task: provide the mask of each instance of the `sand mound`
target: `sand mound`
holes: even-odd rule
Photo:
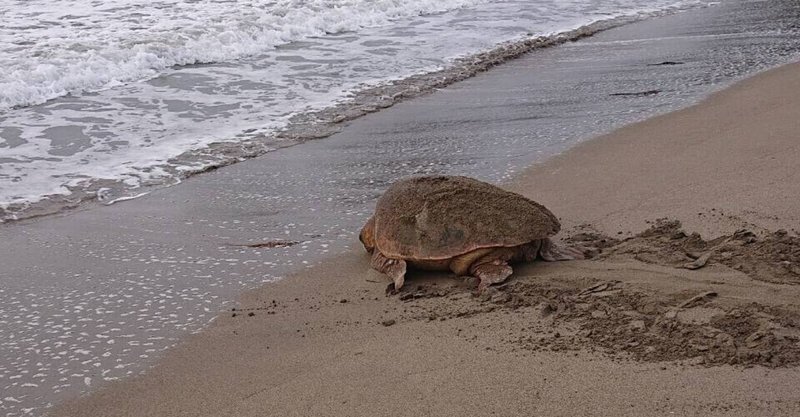
[[[682,230],[680,221],[660,219],[651,228],[631,238],[620,241],[594,232],[583,232],[575,235],[568,239],[571,243],[602,248],[596,255],[595,259],[609,259],[629,257],[643,262],[698,270],[708,264],[721,264],[745,273],[752,278],[768,282],[787,284],[800,284],[800,237],[790,235],[784,229],[761,237],[750,231],[743,229],[730,235],[705,242],[698,233],[688,234]]]

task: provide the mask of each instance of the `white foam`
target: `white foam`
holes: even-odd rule
[[[5,69],[0,76],[0,110],[14,106],[37,104],[67,94],[118,86],[122,83],[154,77],[166,69],[178,65],[230,61],[269,50],[279,45],[308,38],[386,24],[396,19],[446,11],[476,4],[487,0],[352,0],[348,1],[308,0],[303,1],[287,0],[274,1],[242,0],[235,2],[165,2],[146,2],[119,0],[109,2],[59,1],[36,0],[17,4],[2,11],[5,18],[16,25],[0,30],[0,36],[11,41],[0,53],[0,66]]]

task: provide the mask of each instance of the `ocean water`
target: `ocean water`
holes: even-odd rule
[[[190,174],[290,145],[305,138],[279,136],[294,118],[339,104],[339,110],[358,91],[415,75],[458,65],[459,60],[506,44],[538,37],[548,37],[604,22],[609,25],[710,3],[704,0],[236,0],[220,1],[170,0],[147,2],[131,0],[19,0],[0,3],[0,160],[0,222],[56,210],[90,199],[108,203],[141,195],[151,187],[175,184]]]

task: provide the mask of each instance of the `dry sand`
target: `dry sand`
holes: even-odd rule
[[[694,107],[631,126],[588,143],[523,173],[511,187],[545,204],[563,218],[566,240],[600,248],[592,260],[520,265],[508,283],[476,298],[467,284],[442,274],[413,274],[400,295],[385,297],[386,278],[368,269],[368,257],[361,249],[245,295],[240,308],[220,317],[207,331],[190,338],[145,375],[113,384],[90,396],[58,407],[55,416],[118,416],[500,415],[771,415],[800,415],[800,292],[799,247],[796,235],[800,213],[800,65],[789,65],[751,78]]]

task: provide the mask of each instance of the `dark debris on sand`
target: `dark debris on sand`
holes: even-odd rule
[[[680,308],[684,301],[622,288],[615,296],[589,294],[566,297],[567,307],[558,319],[577,322],[581,330],[575,338],[584,338],[611,354],[626,353],[637,359],[648,361],[669,361],[693,359],[698,363],[707,365],[734,364],[775,367],[800,364],[800,316],[794,313],[753,304],[737,309],[725,310],[716,306],[709,299],[697,305]]]
[[[477,297],[461,288],[455,287],[447,291],[435,287],[419,286],[407,293],[416,297],[399,297],[406,303],[414,303],[417,309],[405,319],[435,320],[468,319],[477,315],[495,314],[504,326],[513,326],[509,332],[512,336],[504,340],[515,351],[575,351],[580,350],[599,351],[614,357],[652,362],[681,361],[709,366],[726,364],[746,366],[759,365],[770,367],[797,366],[800,362],[800,315],[791,311],[754,304],[725,309],[714,303],[716,292],[665,295],[633,288],[620,282],[598,282],[581,288],[562,282],[512,281]]]

